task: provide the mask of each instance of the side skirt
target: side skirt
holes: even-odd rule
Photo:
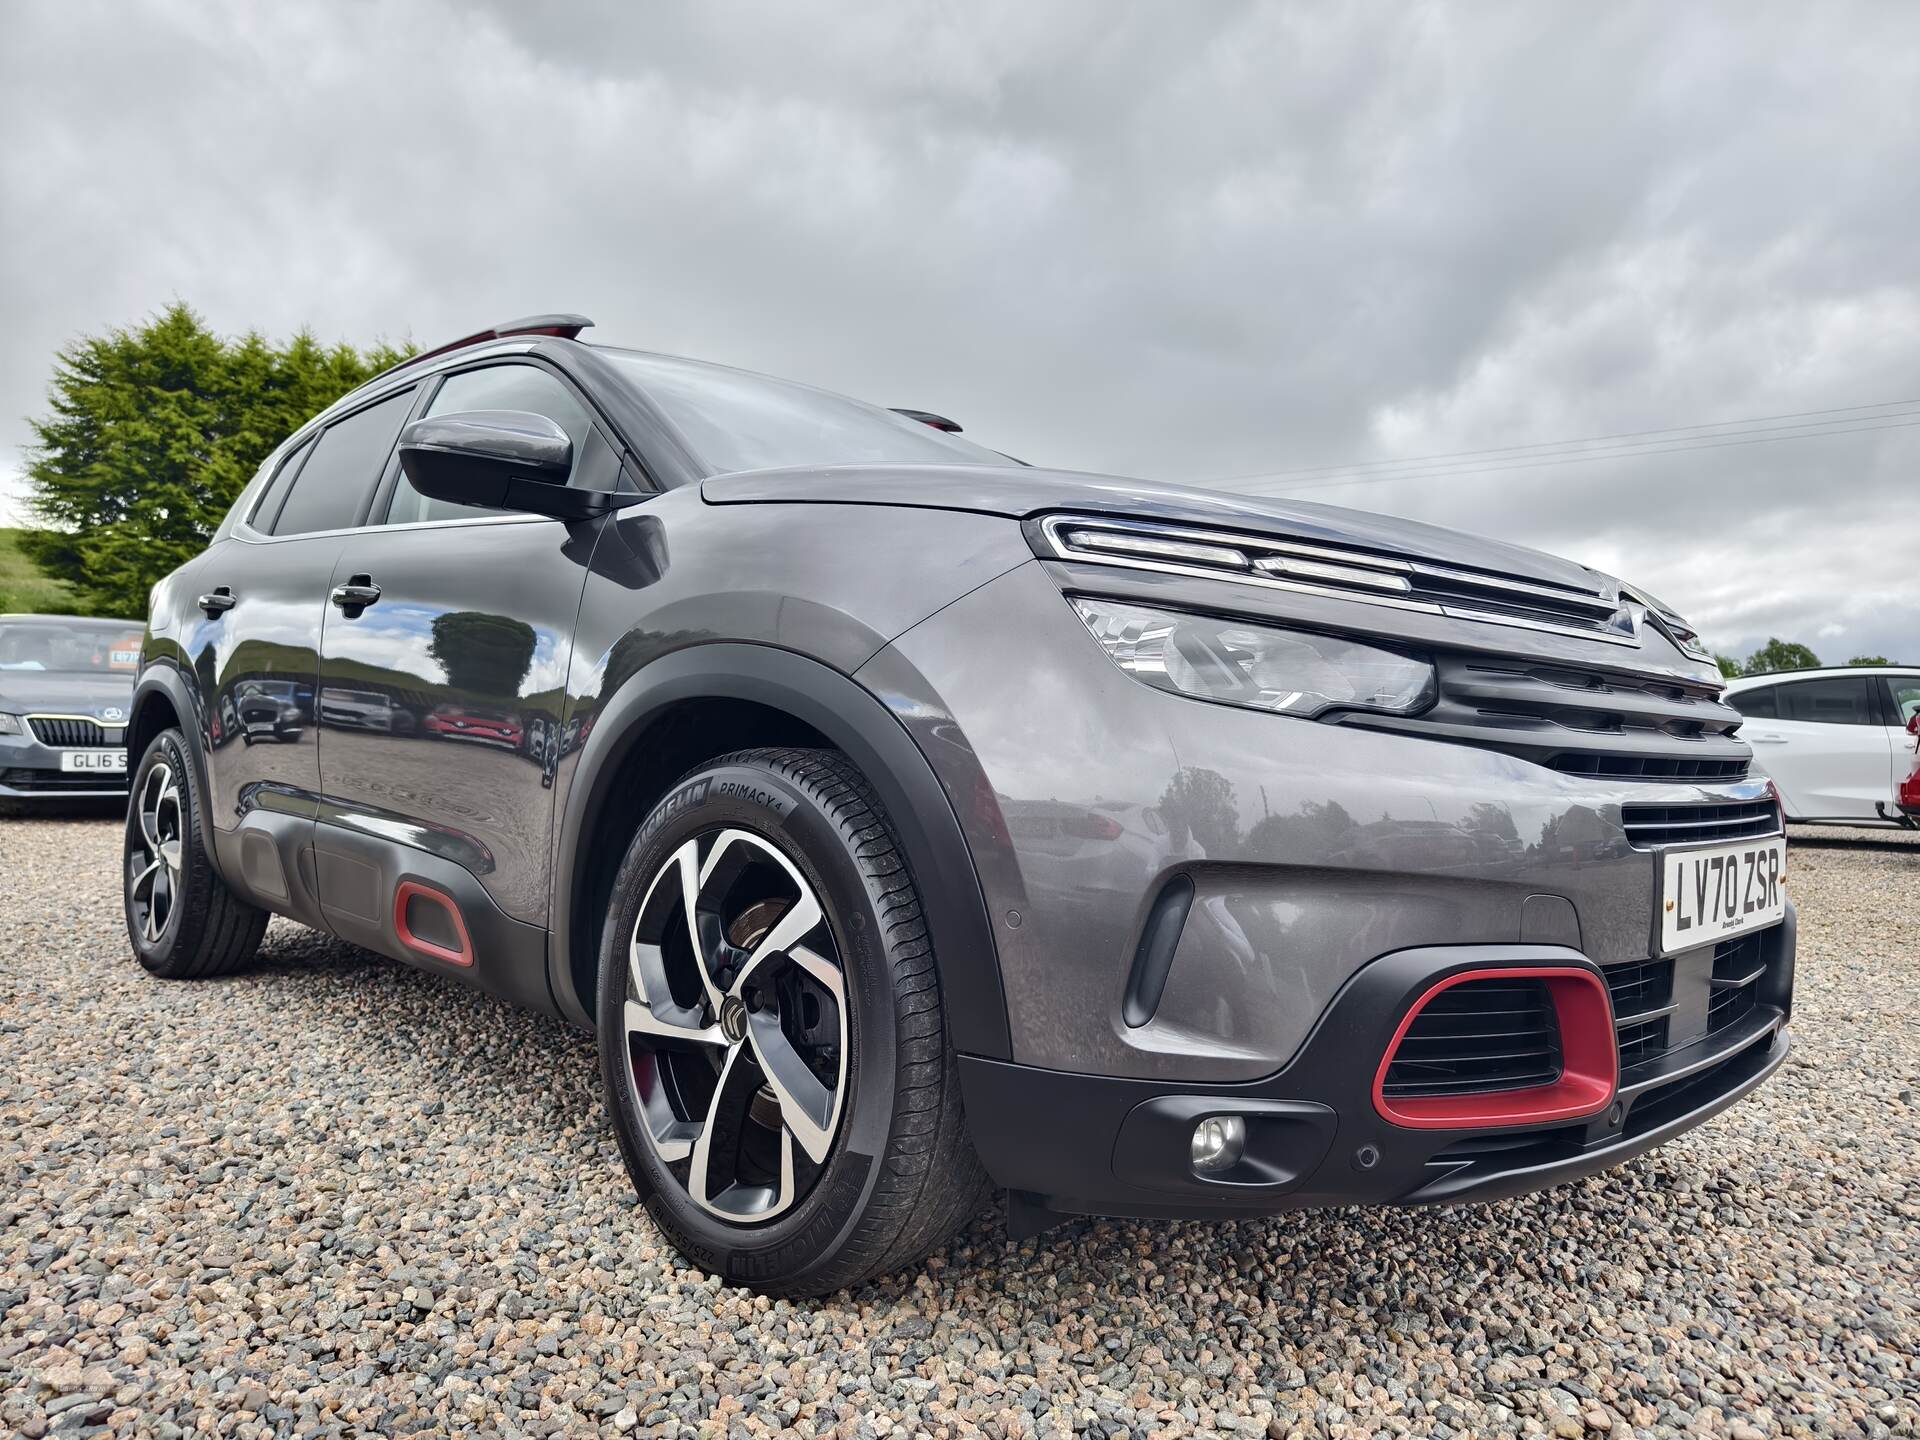
[[[253,903],[422,970],[453,977],[526,1008],[557,1016],[546,973],[548,931],[505,915],[470,872],[451,861],[398,842],[298,816],[255,809],[232,830],[214,832],[218,866],[230,885]]]

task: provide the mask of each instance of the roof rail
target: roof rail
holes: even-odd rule
[[[955,434],[962,433],[962,427],[955,421],[933,413],[920,410],[892,406],[893,412],[941,431]]]
[[[550,336],[575,340],[583,329],[592,327],[594,322],[585,316],[572,313],[553,313],[530,316],[490,327],[413,355],[373,377],[377,379],[431,358],[488,341],[522,335]]]

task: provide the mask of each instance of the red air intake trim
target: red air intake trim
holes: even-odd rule
[[[1610,997],[1602,976],[1592,971],[1571,967],[1505,967],[1467,970],[1447,977],[1424,992],[1403,1018],[1379,1065],[1372,1088],[1376,1111],[1391,1123],[1405,1128],[1454,1130],[1553,1123],[1589,1117],[1608,1107],[1618,1086],[1618,1051]],[[1547,986],[1557,1021],[1562,1058],[1562,1077],[1551,1084],[1465,1095],[1386,1098],[1385,1080],[1401,1043],[1418,1015],[1437,995],[1471,980],[1541,979]]]
[[[452,965],[468,967],[474,963],[474,954],[470,939],[458,906],[451,897],[438,890],[414,881],[403,881],[396,890],[394,906],[394,924],[399,940],[407,947],[430,958]],[[408,925],[407,914],[409,902],[415,899],[440,906],[448,914],[459,945],[457,951],[416,936]]]

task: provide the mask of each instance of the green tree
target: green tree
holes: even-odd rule
[[[434,616],[429,653],[446,674],[446,683],[454,690],[470,696],[517,698],[530,669],[538,641],[534,629],[523,621],[504,616],[480,612],[450,612]]]
[[[1846,663],[1850,666],[1888,666],[1894,663],[1883,656],[1854,656]]]
[[[1744,663],[1744,674],[1751,675],[1803,669],[1818,668],[1821,662],[1811,649],[1798,643],[1785,641],[1771,636],[1766,644],[1755,651]]]
[[[1716,654],[1714,658],[1723,678],[1731,679],[1740,677],[1743,673],[1741,662],[1730,656]]]
[[[1216,771],[1200,767],[1188,767],[1176,772],[1160,798],[1158,809],[1179,843],[1184,844],[1189,834],[1209,855],[1229,853],[1239,839],[1239,812],[1232,783]]]
[[[304,330],[280,348],[253,332],[234,340],[215,335],[191,308],[177,302],[140,325],[79,338],[56,355],[47,417],[31,421],[37,439],[27,469],[30,510],[41,526],[22,535],[22,548],[45,574],[70,583],[81,606],[104,613],[141,616],[152,584],[199,551],[265,456],[298,425],[339,396],[412,352],[380,344],[363,353],[343,344],[328,348]]]

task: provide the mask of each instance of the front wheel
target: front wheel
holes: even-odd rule
[[[729,755],[684,777],[641,825],[615,880],[602,944],[598,1023],[606,1094],[628,1171],[655,1221],[689,1260],[732,1281],[783,1294],[823,1294],[910,1262],[947,1238],[976,1210],[987,1185],[967,1135],[921,904],[893,832],[863,775],[835,751],[782,749]]]

